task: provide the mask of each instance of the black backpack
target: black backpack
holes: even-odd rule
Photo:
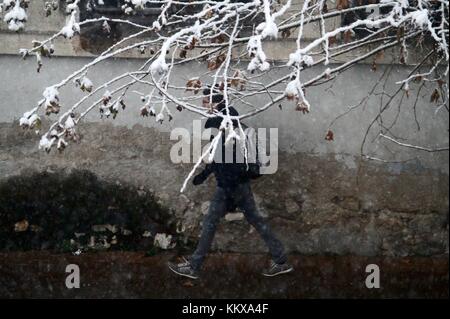
[[[258,138],[257,131],[253,129],[253,131],[255,135],[255,144],[254,151],[255,149],[254,159],[246,163],[246,168],[247,166],[246,172],[247,176],[251,179],[256,179],[262,176],[261,172],[262,164],[259,157],[259,151]],[[247,136],[247,138],[246,142],[247,146],[247,150],[253,150],[252,143],[253,141],[251,140],[252,136]],[[251,128],[242,123],[241,125],[242,125],[243,130],[245,130]]]

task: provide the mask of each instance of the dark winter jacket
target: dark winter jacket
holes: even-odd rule
[[[193,179],[194,185],[198,185],[204,182],[211,173],[214,173],[218,186],[227,189],[235,188],[237,185],[248,182],[253,178],[258,177],[259,172],[257,172],[254,165],[248,165],[245,163],[236,162],[236,142],[233,146],[233,160],[230,164],[225,162],[225,137],[223,136],[221,141],[222,153],[222,161],[220,162],[213,161],[212,163],[206,165],[205,169]],[[207,120],[205,124],[205,128],[219,128],[222,120],[222,117],[215,117]],[[236,116],[240,114],[232,107],[230,105],[229,110],[230,116]],[[227,114],[225,108],[219,106],[218,110],[225,114]],[[236,127],[238,125],[237,122],[232,124]]]

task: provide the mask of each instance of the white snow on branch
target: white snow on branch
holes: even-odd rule
[[[4,20],[8,25],[8,29],[12,31],[18,31],[24,28],[25,24],[24,24],[27,20],[28,19],[27,15],[25,11],[21,6],[19,0],[16,0],[15,3],[14,7],[4,16]],[[7,7],[11,6],[14,0],[10,1],[4,1],[3,6]]]
[[[56,87],[54,86],[50,86],[52,87],[48,87],[44,90],[43,95],[45,99],[45,105],[47,106],[53,103],[57,103],[59,100],[59,93]]]
[[[61,30],[61,34],[65,37],[71,39],[75,34],[80,32],[80,27],[76,20],[77,11],[75,10],[73,10],[66,24]]]

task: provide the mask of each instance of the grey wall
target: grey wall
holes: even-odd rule
[[[362,141],[370,122],[377,116],[380,106],[380,98],[371,98],[365,106],[361,106],[336,122],[332,129],[335,134],[335,142],[325,142],[324,136],[332,120],[363,99],[379,79],[385,67],[379,66],[377,72],[371,72],[369,65],[360,65],[346,72],[342,78],[319,87],[307,88],[306,93],[311,105],[311,112],[305,115],[295,111],[293,102],[283,101],[283,111],[276,106],[246,122],[255,127],[274,127],[279,129],[279,143],[281,150],[292,152],[302,152],[319,155],[332,154],[352,167],[356,165],[352,157],[359,155]],[[0,71],[2,82],[0,89],[1,108],[0,122],[11,122],[21,117],[24,112],[32,108],[41,97],[43,91],[46,87],[58,82],[90,60],[83,58],[54,58],[45,61],[44,67],[40,74],[35,72],[35,60],[31,59],[23,61],[17,56],[0,56]],[[397,99],[383,117],[383,124],[388,127],[393,120],[397,121],[391,132],[400,141],[431,148],[448,146],[448,112],[443,108],[436,114],[436,106],[428,102],[434,87],[430,86],[422,90],[417,105],[417,119],[420,125],[419,131],[414,118],[413,105],[416,99],[413,90],[410,98],[405,98],[401,104]],[[437,169],[448,174],[448,152],[430,153],[407,149],[376,137],[380,126],[375,125],[368,137],[365,152],[371,156],[390,161],[414,160],[416,164],[428,168]],[[143,118],[139,116],[139,109],[142,104],[137,95],[130,92],[126,98],[128,109],[120,114],[116,120],[109,119],[101,120],[97,110],[92,110],[87,121],[102,121],[129,127],[138,124],[167,132],[176,127],[191,127],[193,119],[199,117],[187,112],[179,113],[171,105],[174,121],[161,124],[155,123],[154,118]],[[90,71],[88,76],[95,84],[99,84],[119,74],[139,68],[143,62],[136,59],[117,59],[108,61]],[[173,78],[180,87],[194,74],[200,74],[204,65],[191,64],[177,69]],[[67,108],[84,95],[72,83],[62,90],[61,104]],[[395,81],[403,79],[408,71],[407,67],[395,66],[385,89],[388,94],[399,88]],[[272,73],[262,80],[269,82],[277,78],[278,73]],[[238,109],[241,113],[250,110],[244,105],[239,105]],[[139,84],[135,89],[141,92],[148,92]],[[255,99],[254,103],[258,105],[268,101]],[[304,72],[304,79],[309,79],[309,72]],[[57,114],[50,117],[56,120]]]

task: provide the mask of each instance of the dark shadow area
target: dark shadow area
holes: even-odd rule
[[[134,5],[123,0],[104,0],[104,5],[99,5],[97,1],[91,0],[81,0],[79,5],[80,9],[80,21],[91,19],[96,19],[104,17],[114,19],[126,20],[141,26],[151,27],[153,22],[157,21],[162,11],[162,4],[156,3],[150,3],[145,4],[145,8],[136,10],[130,14],[126,14],[122,6],[127,3],[129,6],[134,7]],[[108,22],[109,29],[105,30],[103,22],[97,22],[82,26],[80,36],[80,42],[81,46],[84,50],[93,54],[100,54],[114,44],[124,38],[136,32],[141,31],[141,29],[131,25],[117,22]],[[168,16],[176,15],[181,16],[193,16],[203,10],[203,5],[199,4],[184,5],[180,3],[172,3],[166,12]],[[243,27],[240,31],[240,36],[250,36],[258,24],[264,21],[264,15],[262,10],[254,16],[247,17],[242,25]],[[158,34],[169,36],[178,30],[175,26],[190,26],[188,21],[183,22],[179,21],[176,25],[166,25]],[[155,31],[149,31],[140,37],[146,40],[156,37]],[[232,0],[229,2],[237,2],[246,3],[251,0]],[[152,55],[153,49],[147,49],[144,53]],[[217,41],[225,41],[225,38],[217,36]]]
[[[147,189],[99,179],[95,174],[85,170],[73,170],[68,173],[63,171],[53,172],[37,172],[8,178],[0,183],[0,250],[12,251],[23,250],[54,250],[60,252],[94,249],[153,250],[154,235],[160,233],[175,234],[175,226],[168,209],[160,205],[157,198]]]

